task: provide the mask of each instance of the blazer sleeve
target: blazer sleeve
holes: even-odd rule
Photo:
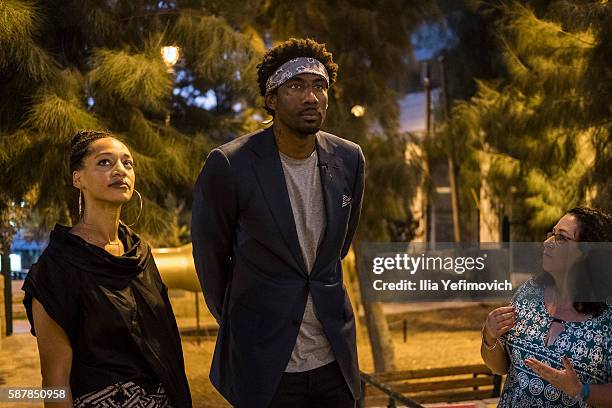
[[[205,300],[213,316],[220,322],[223,308],[225,294],[230,281],[234,238],[237,219],[237,196],[231,166],[225,154],[219,149],[214,149],[209,153],[195,186],[192,213],[191,232],[194,262]]]
[[[349,223],[346,236],[341,253],[341,260],[347,255],[359,222],[365,186],[365,159],[362,151],[360,147],[358,147],[358,161],[356,170],[355,183],[353,189],[353,199],[349,219]]]

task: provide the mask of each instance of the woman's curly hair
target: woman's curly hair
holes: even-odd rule
[[[612,217],[604,212],[597,209],[586,207],[574,207],[566,213],[575,216],[578,221],[579,240],[583,242],[612,242]]]
[[[578,262],[574,269],[580,276],[574,289],[574,295],[579,298],[574,302],[574,308],[579,312],[589,315],[597,316],[603,313],[608,307],[607,303],[601,298],[606,297],[602,293],[609,295],[612,283],[609,264],[610,252],[605,246],[589,245],[589,243],[604,242],[612,242],[612,216],[598,209],[586,207],[575,207],[565,213],[573,216],[577,219],[578,227],[578,243],[584,243],[581,248],[585,253],[584,258]],[[553,278],[547,271],[536,277],[536,282],[547,286],[555,284]]]
[[[311,39],[300,39],[292,38],[272,48],[265,53],[261,63],[257,65],[257,79],[261,96],[266,96],[266,83],[269,77],[282,65],[289,60],[300,57],[309,57],[314,58],[321,62],[325,67],[329,76],[331,86],[337,79],[338,66],[333,60],[332,54],[327,50],[325,45],[317,42]],[[266,107],[267,111],[272,114],[274,112]]]

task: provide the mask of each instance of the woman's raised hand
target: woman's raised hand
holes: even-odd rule
[[[485,322],[484,329],[485,342],[489,345],[491,345],[502,335],[510,330],[515,325],[517,314],[513,306],[505,306],[492,310],[488,315]]]

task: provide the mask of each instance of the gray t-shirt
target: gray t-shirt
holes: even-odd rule
[[[318,159],[316,149],[307,159],[294,159],[279,152],[286,182],[301,250],[309,274],[315,262],[318,247],[324,236],[326,225],[326,217],[319,171],[317,164]],[[321,323],[317,317],[315,308],[310,294],[309,294],[298,336],[290,359],[285,372],[301,372],[311,370],[329,363],[335,360],[331,347],[324,333]]]

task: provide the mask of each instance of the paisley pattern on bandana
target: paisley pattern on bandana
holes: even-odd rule
[[[299,58],[292,59],[286,62],[273,73],[268,79],[266,83],[266,93],[276,88],[294,76],[307,73],[318,75],[324,78],[329,86],[329,76],[325,67],[321,62],[314,58],[308,57],[297,57]]]
[[[78,408],[173,408],[169,400],[165,390],[161,384],[159,384],[155,393],[149,394],[140,386],[130,381],[111,385],[99,391],[92,392],[75,399],[73,403],[73,407]]]
[[[546,340],[552,319],[544,305],[544,288],[531,279],[518,289],[512,300],[512,304],[516,309],[518,316],[516,325],[499,339],[505,348],[510,361],[510,366],[498,408],[530,408],[534,407],[551,408],[563,407],[588,408],[590,405],[568,396],[533,372],[523,361],[528,358],[535,358],[556,369],[563,369],[561,359],[564,354],[569,358],[582,383],[601,384],[612,382],[612,312],[610,308],[597,317],[580,322],[566,322],[564,329],[550,346],[546,346]]]

